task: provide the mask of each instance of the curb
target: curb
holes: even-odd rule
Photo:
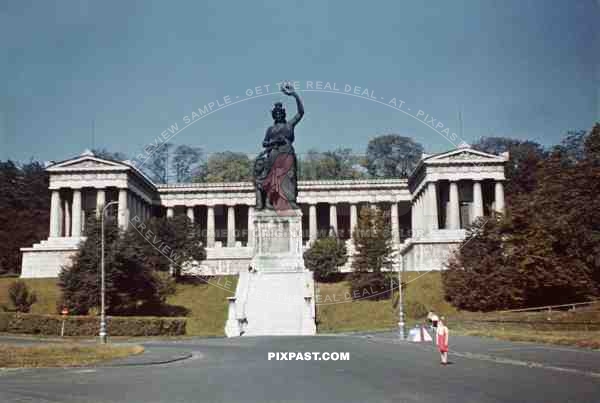
[[[162,359],[146,361],[130,362],[118,363],[112,364],[108,363],[104,365],[95,365],[90,368],[106,368],[138,366],[143,366],[162,365],[182,361],[189,359],[193,357],[193,353],[184,354],[166,359]]]

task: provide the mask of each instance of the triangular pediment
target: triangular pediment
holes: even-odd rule
[[[53,172],[51,171],[88,170],[102,170],[121,169],[128,168],[128,166],[118,162],[107,160],[92,156],[81,156],[76,158],[56,163],[48,167],[47,170]]]
[[[496,155],[487,153],[470,148],[461,147],[457,149],[442,153],[429,156],[423,160],[427,163],[448,163],[465,161],[490,162],[503,162],[508,159],[508,155]]]

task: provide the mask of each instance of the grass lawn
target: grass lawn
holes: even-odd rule
[[[32,306],[31,313],[38,314],[57,314],[57,302],[60,296],[60,291],[57,285],[57,279],[23,279],[26,283],[37,295],[37,302]],[[0,306],[4,305],[9,308],[13,308],[9,300],[8,289],[13,282],[17,280],[17,278],[0,278]]]
[[[224,328],[228,312],[228,303],[227,298],[235,295],[235,291],[237,283],[237,276],[220,276],[212,278],[208,284],[203,282],[190,280],[176,285],[176,294],[168,298],[167,303],[171,305],[183,307],[189,311],[185,316],[187,319],[186,334],[196,336],[224,336]]]
[[[125,357],[141,353],[145,350],[142,346],[132,345],[92,345],[70,344],[53,344],[41,346],[29,346],[25,347],[21,346],[5,345],[0,345],[0,367],[10,368],[23,367],[58,367],[85,366],[108,360]]]
[[[454,333],[465,335],[496,338],[497,339],[511,341],[532,342],[550,344],[574,346],[595,349],[600,349],[600,331],[589,331],[585,332],[577,331],[539,331],[523,330],[499,328],[483,330],[467,329],[462,329],[458,330]]]
[[[353,331],[380,330],[396,328],[398,321],[398,289],[394,290],[393,298],[379,301],[359,300],[353,301],[348,295],[349,284],[346,280],[334,283],[317,283],[317,316],[319,333],[329,333]],[[422,273],[418,272],[404,272],[402,281],[407,283],[404,290],[404,306],[407,323],[413,323],[424,318],[430,309],[444,315],[454,314],[456,310],[445,301],[441,283],[441,274],[437,272]]]
[[[589,348],[600,349],[600,303],[574,310],[561,311],[517,312],[510,313],[496,312],[485,313],[475,312],[459,312],[453,316],[449,317],[448,326],[456,334],[490,337],[512,341],[524,341],[584,347]]]
[[[176,285],[176,294],[168,298],[167,302],[172,310],[186,313],[176,316],[185,316],[187,320],[187,335],[202,336],[223,336],[228,306],[227,297],[234,296],[237,282],[237,276],[219,276],[211,278],[209,284],[196,280],[186,280]],[[60,295],[60,290],[55,279],[23,279],[36,292],[38,300],[32,307],[31,313],[40,314],[57,314],[56,305]],[[8,295],[8,287],[17,279],[11,278],[0,278],[0,304],[12,309]]]

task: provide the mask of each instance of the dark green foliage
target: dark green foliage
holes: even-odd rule
[[[355,252],[352,263],[353,271],[350,277],[350,285],[353,298],[380,299],[389,297],[390,280],[386,274],[382,273],[382,269],[392,269],[392,236],[389,223],[385,220],[384,211],[378,208],[364,207],[360,211],[358,223],[353,232],[353,240],[355,247]]]
[[[299,157],[299,175],[302,180],[317,180],[340,179],[356,179],[363,178],[367,176],[364,168],[360,165],[362,161],[360,158],[352,154],[352,149],[339,149],[332,151],[320,152],[313,149],[304,154]]]
[[[307,251],[304,252],[304,256],[305,266],[310,270],[314,272],[315,281],[326,281],[333,274],[338,272],[340,266],[344,265],[347,260],[347,250],[344,242],[334,237],[324,237],[316,240]]]
[[[600,296],[600,175],[600,170],[594,150],[598,143],[598,124],[586,138],[568,142],[576,150],[568,150],[564,146],[555,147],[552,153],[538,164],[535,185],[529,193],[512,194],[506,216],[475,224],[462,244],[459,253],[449,263],[449,270],[443,273],[443,278],[446,297],[453,305],[463,309],[484,311],[576,302]],[[582,155],[578,152],[579,144],[586,144]]]
[[[244,153],[225,151],[211,154],[206,165],[206,169],[192,179],[196,182],[233,182],[248,181],[252,180],[252,162],[248,156]]]
[[[25,282],[18,280],[10,285],[8,290],[9,298],[11,302],[15,308],[17,312],[28,313],[30,310],[32,305],[37,301],[37,297],[35,292],[31,291]]]
[[[18,165],[11,161],[0,162],[0,275],[19,272],[21,265],[21,256],[20,247],[29,246],[48,237],[50,202],[50,194],[48,188],[48,176],[41,164],[37,162],[32,162],[22,165]]]
[[[199,243],[199,236],[187,219],[175,218],[173,219],[153,219],[147,225],[136,223],[126,232],[119,232],[114,219],[105,220],[105,259],[107,312],[120,315],[145,314],[161,310],[166,298],[175,288],[163,273],[173,267],[175,273],[179,272],[182,263],[192,256],[200,260],[206,255]],[[86,314],[99,308],[100,282],[100,242],[99,223],[92,216],[86,227],[86,240],[80,247],[71,266],[62,270],[59,276],[59,283],[63,293],[58,309],[65,305],[73,314]]]
[[[392,134],[375,137],[371,139],[368,144],[366,154],[366,167],[370,175],[375,177],[390,178],[405,177],[411,173],[419,161],[423,153],[423,146],[411,138]]]
[[[508,181],[506,192],[506,196],[509,203],[511,197],[517,194],[531,192],[537,183],[536,172],[537,174],[538,163],[546,157],[546,153],[541,145],[533,141],[514,139],[502,137],[482,137],[478,142],[472,145],[473,148],[485,152],[498,155],[504,152],[509,152],[509,162],[506,166],[506,177]]]
[[[134,317],[107,317],[107,329],[110,336],[177,336],[186,334],[186,318]],[[0,332],[23,334],[31,334],[53,336],[60,335],[63,317],[58,315],[47,315],[0,313]],[[99,332],[99,318],[95,316],[67,316],[65,324],[65,336],[97,336]]]

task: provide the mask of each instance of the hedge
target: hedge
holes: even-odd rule
[[[186,318],[138,317],[107,317],[107,330],[109,335],[114,336],[171,336],[184,335],[186,331]],[[59,315],[46,315],[15,313],[6,313],[0,312],[0,332],[27,334],[50,335],[54,336],[60,335],[63,317]],[[99,332],[99,317],[91,316],[68,316],[65,323],[65,336],[96,336]]]

